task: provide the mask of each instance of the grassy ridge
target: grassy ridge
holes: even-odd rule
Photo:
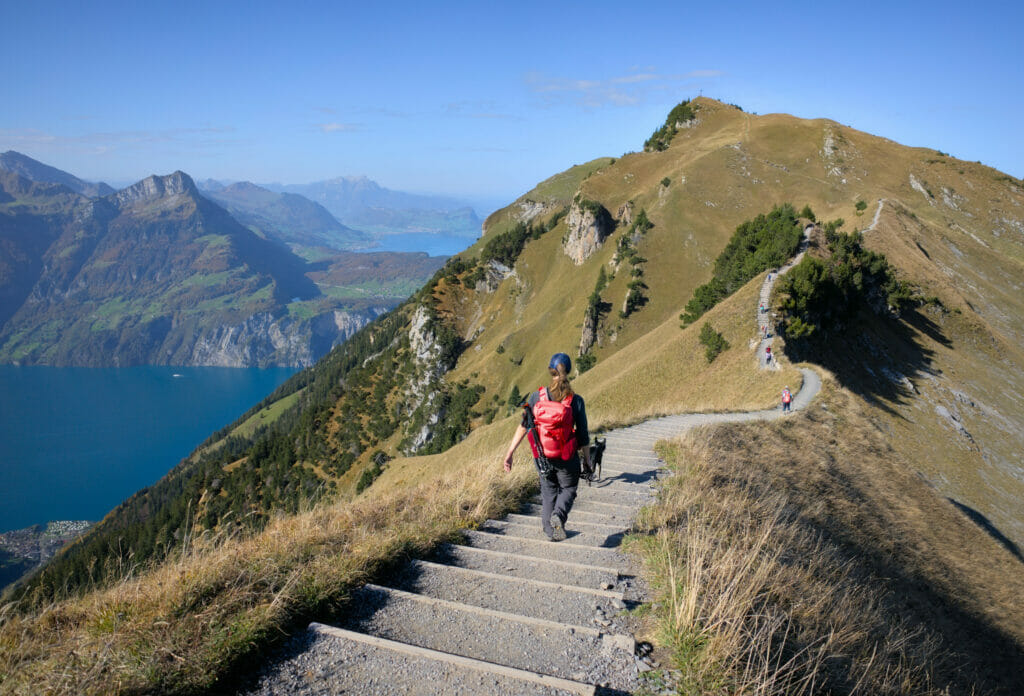
[[[631,546],[644,560],[656,589],[649,627],[675,672],[651,677],[670,679],[682,693],[877,694],[1018,693],[1024,686],[1018,667],[1024,651],[1024,615],[1017,599],[1024,588],[1017,560],[912,473],[873,425],[869,407],[828,379],[823,393],[808,412],[775,423],[707,427],[662,447],[661,452],[677,475],[666,480],[658,504],[646,510]]]

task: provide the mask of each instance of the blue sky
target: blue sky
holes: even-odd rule
[[[0,13],[5,30],[0,53],[6,76],[0,89],[0,150],[14,149],[87,179],[123,182],[180,169],[200,178],[302,183],[343,175],[367,175],[388,188],[466,196],[484,207],[506,203],[533,184],[578,162],[638,149],[676,102],[700,93],[739,105],[748,111],[828,118],[910,145],[929,146],[1024,177],[1024,142],[1018,125],[1024,109],[1024,50],[1018,34],[1024,24],[1019,2],[827,3],[816,2],[702,3],[595,2],[583,3],[391,2],[380,7],[342,2],[15,3],[1,0]]]

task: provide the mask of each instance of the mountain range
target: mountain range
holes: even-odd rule
[[[377,234],[426,233],[451,235],[475,239],[480,235],[481,222],[470,205],[451,198],[419,195],[390,190],[365,177],[339,177],[334,179],[301,185],[264,184],[264,188],[283,193],[299,194],[322,205],[338,219],[361,230]]]
[[[291,193],[277,193],[248,182],[238,182],[226,186],[209,180],[198,186],[203,195],[220,204],[240,222],[259,234],[281,241],[297,251],[307,248],[325,247],[339,250],[368,248],[374,245],[374,235],[352,229],[342,224],[325,208],[303,196]]]
[[[387,579],[401,558],[439,550],[492,515],[514,510],[536,491],[531,463],[519,458],[511,476],[500,473],[522,396],[547,381],[546,364],[556,351],[573,354],[575,389],[584,397],[592,433],[671,413],[751,411],[775,407],[782,388],[801,384],[800,365],[822,375],[822,391],[812,407],[773,426],[707,431],[657,450],[667,459],[685,447],[697,453],[677,469],[672,486],[705,479],[709,491],[731,491],[751,499],[740,523],[713,539],[706,556],[688,557],[686,540],[718,518],[697,504],[673,514],[671,492],[658,499],[634,545],[667,570],[666,591],[644,613],[677,594],[697,600],[704,586],[686,587],[687,572],[722,554],[753,577],[752,599],[737,621],[743,635],[782,626],[768,643],[787,660],[839,632],[856,633],[858,649],[826,659],[821,690],[845,694],[859,689],[858,668],[875,663],[919,674],[922,693],[1019,692],[1024,620],[1020,610],[1024,431],[1024,181],[933,149],[909,147],[828,120],[745,113],[738,107],[702,97],[674,108],[641,152],[602,158],[557,173],[486,219],[482,238],[445,264],[423,287],[209,439],[161,481],[129,499],[12,595],[35,607],[8,636],[41,634],[36,651],[24,649],[17,674],[99,673],[100,657],[83,667],[67,656],[72,644],[119,656],[102,661],[110,684],[201,691],[274,645],[275,637],[310,621],[345,613],[353,587]],[[860,604],[878,612],[864,625],[829,623],[817,634],[800,588],[819,582],[812,561],[858,585]],[[784,545],[769,554],[769,533],[742,559],[730,547],[755,520],[797,526],[815,559]],[[682,606],[664,638],[664,657],[683,671],[720,626],[680,626]],[[104,215],[157,217],[182,208],[140,196],[104,202]],[[60,194],[16,180],[11,189],[41,211],[62,210]],[[46,631],[54,598],[69,590],[82,596],[59,605],[68,645],[55,650]],[[800,248],[803,258],[765,299],[765,278]],[[788,569],[791,586],[777,587],[758,573],[769,556]],[[312,291],[287,267],[265,272],[298,293]],[[763,323],[776,342],[774,363],[762,368]],[[742,449],[742,471],[723,474],[712,467]]]
[[[154,364],[242,366],[309,365],[352,332],[403,299],[444,262],[421,254],[363,256],[336,251],[339,246],[365,245],[369,237],[345,228],[312,202],[239,184],[220,194],[251,226],[246,227],[218,204],[201,194],[190,177],[182,172],[151,177],[114,193],[15,153],[6,153],[0,176],[0,362],[82,366]],[[306,251],[306,259],[292,252],[288,244]]]

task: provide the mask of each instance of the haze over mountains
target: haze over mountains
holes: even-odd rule
[[[372,245],[372,236],[343,226],[320,206],[295,194],[278,194],[243,183],[202,194],[187,174],[155,175],[120,191],[88,182],[10,151],[0,161],[0,361],[24,364],[89,365],[171,364],[237,366],[308,365],[355,330],[407,296],[444,261],[421,254],[346,254],[338,250]],[[212,200],[223,202],[240,220]]]
[[[240,182],[225,186],[209,181],[199,185],[202,193],[223,206],[240,222],[253,230],[286,243],[294,249],[308,247],[324,247],[349,250],[371,247],[374,243],[373,235],[355,230],[340,223],[333,215],[320,205],[300,195],[287,193],[277,193],[248,182]]]
[[[104,183],[95,183],[82,180],[68,173],[37,161],[20,153],[11,150],[0,154],[0,169],[17,174],[31,181],[61,184],[81,195],[91,198],[105,196],[113,193],[115,189]]]
[[[411,194],[386,189],[365,177],[339,177],[334,179],[301,185],[264,184],[266,188],[276,191],[300,194],[322,205],[340,220],[359,229],[380,234],[425,233],[439,233],[476,239],[480,232],[481,221],[469,204],[445,197]]]

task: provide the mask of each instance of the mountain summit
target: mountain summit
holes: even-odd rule
[[[93,183],[82,180],[68,173],[48,165],[44,164],[18,152],[12,150],[0,154],[0,169],[17,174],[32,181],[62,184],[78,194],[91,198],[102,197],[114,192],[113,188],[104,183]]]

